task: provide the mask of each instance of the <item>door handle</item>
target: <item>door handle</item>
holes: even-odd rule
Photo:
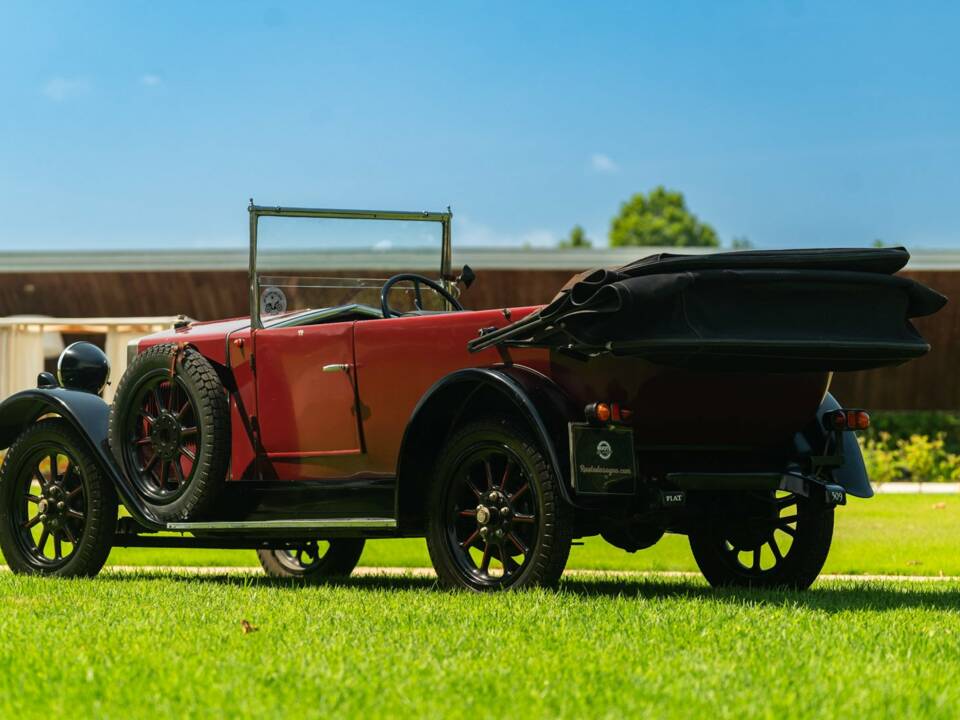
[[[343,363],[341,364],[328,364],[323,366],[322,371],[326,373],[335,372],[348,372],[351,366],[350,364]]]

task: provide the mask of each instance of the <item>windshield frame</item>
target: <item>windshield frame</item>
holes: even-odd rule
[[[257,265],[257,237],[259,218],[266,217],[315,218],[334,219],[414,221],[440,223],[442,228],[441,237],[440,282],[448,291],[454,288],[454,278],[451,272],[452,260],[452,250],[451,227],[452,213],[448,207],[447,212],[430,212],[382,211],[261,206],[255,204],[252,198],[248,207],[249,215],[249,288],[250,320],[252,329],[263,329],[260,313],[260,294]]]

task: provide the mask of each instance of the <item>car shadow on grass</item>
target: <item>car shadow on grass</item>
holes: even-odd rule
[[[821,583],[808,590],[715,588],[690,580],[654,580],[620,581],[601,579],[584,580],[580,578],[563,582],[560,591],[582,597],[615,597],[653,600],[658,599],[685,598],[732,604],[795,607],[830,613],[857,611],[886,611],[913,608],[950,611],[960,613],[960,584],[943,582],[853,581]]]
[[[832,581],[819,583],[807,591],[712,588],[693,578],[640,578],[620,579],[565,577],[556,591],[531,590],[522,592],[551,592],[577,599],[612,598],[644,600],[687,599],[743,605],[787,606],[833,613],[856,611],[885,611],[915,608],[960,612],[960,583],[932,581]],[[190,584],[269,588],[297,592],[313,586],[294,580],[270,578],[255,574],[239,575],[232,573],[179,574],[167,572],[146,571],[102,575],[96,582],[122,583],[147,579],[168,580]],[[324,587],[390,592],[435,592],[439,594],[454,594],[467,592],[443,589],[434,578],[411,575],[367,575],[326,581]],[[496,595],[489,596],[495,602]]]

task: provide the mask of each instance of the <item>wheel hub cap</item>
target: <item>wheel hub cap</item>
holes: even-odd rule
[[[177,455],[180,439],[181,428],[180,424],[174,415],[168,411],[163,411],[153,425],[150,436],[151,442],[156,450],[164,460],[171,460]]]
[[[485,540],[498,541],[504,537],[509,531],[513,512],[506,495],[498,491],[491,491],[484,496],[476,509],[476,520],[479,533]]]
[[[67,494],[60,483],[51,483],[43,492],[38,507],[42,523],[49,528],[58,528],[63,524],[67,509]]]

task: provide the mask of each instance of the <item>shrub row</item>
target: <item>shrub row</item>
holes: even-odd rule
[[[863,434],[866,439],[879,441],[881,434],[885,433],[895,440],[905,440],[915,435],[925,436],[935,438],[942,433],[945,450],[952,453],[960,453],[960,413],[936,411],[880,411],[871,413],[871,428]]]
[[[933,437],[915,434],[905,438],[897,438],[889,433],[883,432],[874,437],[860,437],[859,440],[870,480],[874,483],[882,483],[896,481],[931,482],[952,482],[960,480],[960,454],[950,452],[945,445],[944,433],[938,433]]]

